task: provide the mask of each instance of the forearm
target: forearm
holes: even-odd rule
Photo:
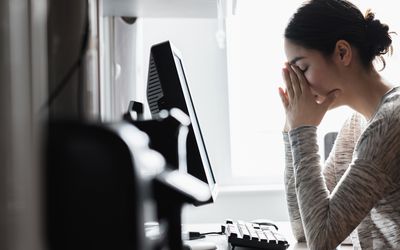
[[[288,133],[283,132],[283,136],[285,147],[285,169],[284,180],[286,197],[289,216],[290,221],[293,233],[296,240],[300,242],[305,240],[304,232],[300,214],[298,204],[297,197],[295,189],[295,181],[293,168],[292,155],[289,139]]]
[[[321,207],[327,208],[327,204],[316,204],[316,206],[308,206],[315,201],[322,202],[329,202],[323,198],[328,197],[328,190],[324,189],[324,185],[322,175],[317,173],[320,168],[319,163],[320,159],[318,153],[318,147],[316,143],[315,133],[309,131],[314,129],[312,127],[307,128],[303,127],[301,132],[296,129],[290,133],[290,137],[293,141],[290,143],[294,146],[293,159],[293,180],[296,196],[298,200],[297,206],[307,207],[306,211],[303,211],[299,216],[303,216],[304,225],[303,226],[307,233],[307,241],[315,241],[312,237],[315,230],[319,230],[316,225],[317,224],[310,222],[312,221],[311,217],[314,215],[325,214],[324,211],[317,211],[314,209]],[[307,136],[308,141],[306,150],[299,150],[303,148],[298,144],[303,142]],[[307,170],[312,168],[317,171],[307,171],[307,175],[301,168],[307,168]],[[313,190],[313,188],[317,188],[317,190]]]

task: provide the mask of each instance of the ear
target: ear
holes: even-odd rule
[[[334,54],[335,60],[336,61],[344,66],[348,66],[350,63],[352,59],[352,50],[351,46],[347,41],[343,40],[339,40],[336,42]]]

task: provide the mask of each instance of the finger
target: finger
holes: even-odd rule
[[[289,99],[293,99],[294,97],[294,93],[290,77],[289,72],[287,68],[283,68],[282,71],[283,76],[287,91],[289,98]]]
[[[308,85],[307,79],[305,78],[304,74],[297,65],[292,65],[292,68],[293,70],[296,74],[298,81],[298,87],[300,90],[302,94],[304,90],[307,89]]]
[[[295,71],[293,69],[294,67],[295,66],[287,63],[286,66],[288,69],[289,73],[293,88],[294,93],[298,96],[299,95],[302,93],[299,85],[299,80]]]
[[[287,100],[289,100],[288,97],[289,99],[288,94],[287,90],[283,89],[284,91],[284,95]]]
[[[287,95],[284,90],[280,87],[279,88],[279,94],[281,98],[281,100],[285,108],[289,105],[289,102],[287,98]]]

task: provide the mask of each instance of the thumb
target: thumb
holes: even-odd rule
[[[325,108],[328,109],[330,106],[334,101],[340,94],[340,90],[336,90],[338,89],[334,90],[328,93],[328,94],[325,99],[323,103],[320,104]]]

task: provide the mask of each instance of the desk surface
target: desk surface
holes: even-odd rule
[[[294,239],[289,222],[277,222],[277,226],[279,227],[279,232],[286,237],[290,245],[289,250],[304,250],[308,249],[306,243],[299,243]],[[202,233],[209,232],[216,232],[221,231],[221,224],[192,224],[188,225],[184,225],[182,230],[191,231],[198,231]],[[199,241],[211,241],[217,244],[217,250],[226,250],[230,249],[227,240],[226,236],[220,235],[212,236],[208,236],[204,239],[196,240]],[[350,245],[343,245],[337,249],[344,250],[349,250],[354,248]]]

